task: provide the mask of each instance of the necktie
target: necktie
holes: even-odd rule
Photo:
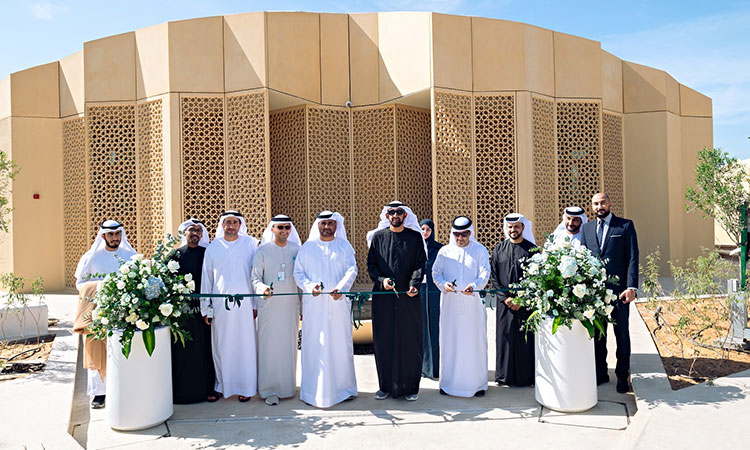
[[[597,239],[600,249],[604,248],[603,247],[603,238],[604,222],[602,219],[598,219],[597,228]]]

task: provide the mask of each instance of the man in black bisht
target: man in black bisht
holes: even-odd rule
[[[423,219],[420,223],[423,236],[427,245],[428,255],[425,270],[424,282],[421,286],[420,294],[422,298],[424,327],[423,337],[424,341],[423,352],[422,377],[439,378],[440,357],[439,338],[440,304],[441,292],[433,282],[432,273],[432,267],[439,251],[444,245],[435,240],[434,223],[431,219]]]
[[[527,337],[524,327],[525,322],[532,311],[512,304],[513,292],[501,292],[496,294],[497,301],[496,310],[496,362],[495,381],[500,384],[515,386],[529,386],[534,384],[535,371],[534,336],[530,332]],[[497,244],[491,256],[491,280],[493,289],[506,289],[520,280],[523,274],[521,259],[528,258],[535,245],[530,222],[521,214],[513,213],[504,217],[504,228],[506,239]]]
[[[218,394],[214,391],[215,375],[211,347],[211,336],[210,326],[206,325],[199,311],[197,299],[195,299],[195,307],[185,326],[193,339],[186,340],[184,348],[181,342],[172,343],[172,370],[173,402],[177,404],[187,404],[205,401],[213,402],[218,400]],[[183,245],[176,250],[171,258],[179,262],[178,274],[191,277],[195,285],[193,292],[201,293],[201,278],[203,261],[206,248],[209,242],[207,230],[201,221],[194,219],[190,219],[180,225],[179,231],[182,236]]]
[[[379,388],[374,399],[382,400],[390,396],[396,398],[403,396],[409,401],[417,401],[423,357],[423,310],[419,292],[426,260],[426,246],[416,217],[411,210],[400,202],[392,202],[384,208],[378,228],[367,234],[370,245],[368,256],[368,272],[374,283],[373,292],[383,292],[373,296],[372,310],[374,351],[379,382]]]

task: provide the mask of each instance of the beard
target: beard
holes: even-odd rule
[[[609,216],[610,210],[608,209],[604,210],[596,210],[595,213],[596,217],[602,219],[600,218],[605,218],[608,214]]]
[[[508,234],[509,238],[514,240],[519,238],[522,234],[522,232],[516,231],[510,231]]]
[[[330,237],[334,236],[335,232],[335,231],[329,229],[325,229],[320,231],[320,235],[326,237]]]
[[[111,243],[105,239],[105,243],[106,247],[113,250],[118,248],[120,243],[120,241],[112,241],[112,243]]]
[[[389,219],[391,226],[398,228],[403,224],[403,219],[399,216],[393,216]]]
[[[575,234],[579,232],[580,229],[580,225],[576,226],[577,225],[569,225],[567,226],[566,227],[567,231],[571,233],[571,234]]]

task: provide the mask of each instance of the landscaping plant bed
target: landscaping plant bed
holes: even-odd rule
[[[750,351],[725,349],[721,345],[726,341],[729,330],[728,306],[726,297],[661,300],[651,300],[637,304],[638,310],[645,322],[657,347],[673,390],[679,389],[750,369]]]
[[[49,335],[38,338],[33,338],[22,340],[0,342],[0,382],[7,381],[43,371],[53,346],[54,335]]]

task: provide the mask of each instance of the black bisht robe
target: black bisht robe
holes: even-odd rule
[[[535,374],[534,335],[525,331],[523,327],[531,311],[525,308],[514,311],[505,305],[504,301],[509,297],[514,297],[512,292],[502,292],[496,294],[497,301],[496,310],[496,362],[495,381],[514,386],[529,386],[534,384]],[[520,259],[529,257],[530,251],[536,246],[525,239],[520,244],[514,244],[507,239],[496,245],[491,258],[491,280],[493,289],[509,288],[511,284],[518,282],[523,274]]]
[[[180,341],[172,342],[172,373],[173,403],[178,404],[187,404],[207,401],[207,396],[214,393],[215,372],[211,348],[211,335],[210,326],[206,325],[200,313],[198,298],[193,298],[191,314],[185,326],[191,335],[192,339],[186,341],[184,348]],[[202,265],[206,248],[199,246],[192,249],[186,245],[176,250],[172,258],[180,264],[178,274],[182,275],[191,274],[195,283],[195,292],[199,293],[201,288]]]
[[[423,359],[423,313],[422,302],[419,294],[413,297],[403,294],[394,294],[385,293],[373,295],[372,307],[374,351],[379,382],[379,389],[395,398],[418,393]],[[375,233],[372,239],[368,255],[368,272],[374,283],[373,292],[386,292],[382,285],[384,278],[390,278],[394,281],[396,291],[405,292],[412,286],[419,289],[422,281],[426,258],[425,248],[421,234],[408,228],[398,233],[386,228]]]

